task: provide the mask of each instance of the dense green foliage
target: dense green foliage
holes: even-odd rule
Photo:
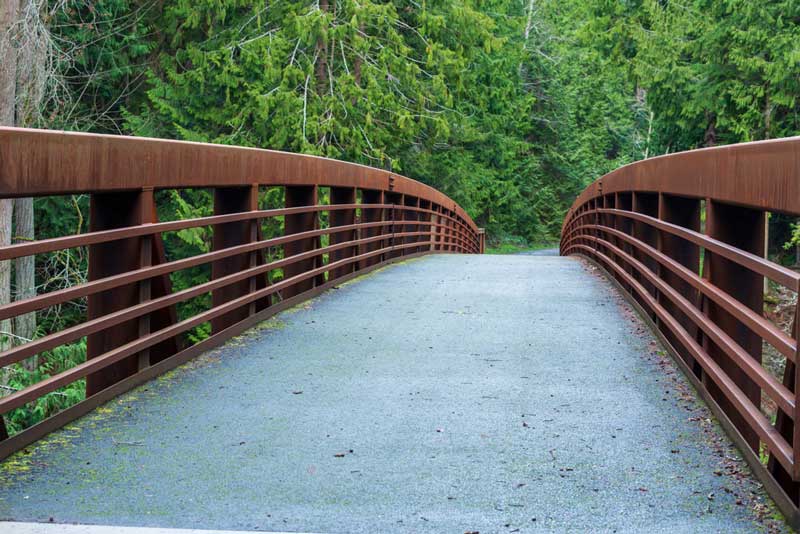
[[[40,355],[38,364],[32,371],[21,364],[14,364],[7,369],[4,387],[13,390],[20,390],[38,383],[45,379],[68,369],[84,361],[86,357],[86,345],[84,340],[78,343],[61,346]],[[85,398],[85,379],[80,379],[66,386],[51,392],[22,407],[13,410],[4,415],[7,431],[12,434],[24,429],[76,403]]]
[[[176,0],[160,3],[144,0],[101,0],[90,4],[71,2],[57,28],[79,51],[69,70],[71,87],[78,94],[70,120],[77,127],[153,136],[262,147],[318,154],[392,169],[435,186],[459,201],[495,241],[513,235],[534,242],[555,239],[563,214],[577,192],[600,175],[635,159],[707,145],[791,135],[798,133],[797,96],[800,92],[799,4],[791,0],[689,0],[678,2],[667,0],[442,0],[435,2],[325,0],[313,1]]]

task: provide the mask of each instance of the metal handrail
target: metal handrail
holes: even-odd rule
[[[432,253],[482,253],[485,235],[459,205],[442,193],[426,185],[388,171],[318,157],[249,148],[164,140],[0,127],[0,198],[61,195],[71,193],[90,194],[91,209],[89,232],[0,247],[0,261],[87,246],[89,253],[88,281],[0,306],[0,321],[83,298],[89,299],[86,320],[0,352],[0,369],[85,337],[88,341],[88,360],[0,399],[0,416],[78,380],[86,379],[87,399],[9,438],[0,424],[0,459],[119,394],[223,342],[269,316],[354,277],[393,262]],[[154,193],[161,189],[210,188],[214,194],[213,216],[163,222],[157,220]],[[213,242],[210,252],[167,260],[163,248],[163,233],[210,226]],[[171,290],[170,274],[202,265],[211,265],[210,279],[179,291]],[[176,304],[211,293],[212,307],[182,320],[177,319]],[[286,207],[260,210],[258,203],[260,189],[283,187]],[[184,332],[210,321],[213,335],[193,346],[181,336]],[[261,222],[282,217],[284,235],[264,239],[261,235]],[[330,188],[330,204],[318,203],[319,187]],[[282,246],[284,256],[271,260],[265,254]],[[321,229],[319,215],[327,212],[330,226]],[[283,272],[278,282],[269,274]]]
[[[800,525],[800,411],[797,385],[800,380],[797,335],[800,308],[796,307],[792,332],[787,332],[763,315],[764,279],[768,279],[796,293],[800,290],[800,273],[766,259],[767,214],[773,211],[800,217],[800,137],[685,152],[632,163],[599,178],[579,195],[563,220],[560,254],[584,256],[604,271],[652,327],[742,451],[749,464],[793,524]],[[785,376],[776,378],[762,364],[762,343],[771,344],[785,359]],[[762,396],[771,399],[778,408],[774,422],[762,411]],[[770,454],[766,465],[760,460],[762,448]]]

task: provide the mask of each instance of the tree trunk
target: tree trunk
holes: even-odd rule
[[[716,126],[716,117],[715,113],[710,112],[706,112],[706,118],[707,126],[706,130],[704,134],[703,145],[705,147],[711,147],[716,146],[717,137]]]
[[[354,67],[353,71],[355,84],[360,88],[362,85],[362,57],[357,53],[354,60]],[[359,22],[359,31],[361,37],[364,33],[364,24]],[[359,97],[354,96],[351,102],[355,105]]]
[[[27,256],[15,259],[15,301],[24,300],[36,296],[35,275],[35,256]],[[34,239],[34,207],[32,198],[19,198],[14,201],[14,215],[16,224],[15,237],[15,242],[26,242]],[[14,331],[16,340],[23,343],[33,338],[36,328],[36,315],[34,311],[15,318]],[[36,358],[32,357],[24,363],[31,370],[36,369]]]
[[[16,80],[17,79],[16,54],[12,40],[11,31],[18,15],[19,0],[0,0],[0,56],[2,60],[0,64],[0,126],[13,126],[15,122]],[[0,199],[0,246],[10,245],[11,240],[13,204],[13,199]],[[0,305],[8,304],[11,299],[11,261],[0,261]],[[11,320],[2,320],[0,324],[0,350],[7,350],[10,346],[12,327]]]
[[[13,212],[13,200],[7,199],[0,199],[0,246],[6,246],[10,244],[11,240],[12,212]],[[11,300],[11,262],[7,260],[5,261],[0,261],[0,305],[8,304]],[[0,351],[6,350],[11,347],[12,331],[12,321],[8,319],[0,321]]]
[[[37,91],[31,89],[31,74],[18,66],[16,74],[16,92],[17,101],[14,122],[14,126],[29,126],[29,121],[37,114],[40,103],[35,96]],[[14,266],[14,272],[13,297],[15,301],[28,299],[36,295],[35,276],[35,255],[16,259]],[[13,240],[16,243],[34,240],[34,211],[32,198],[15,199],[13,211],[14,233]],[[34,311],[14,318],[14,336],[13,343],[23,343],[33,338],[36,328],[36,315]],[[32,9],[37,4],[32,0],[10,0],[17,3],[17,13],[21,16],[24,1],[26,9]],[[37,363],[36,357],[32,357],[23,363],[28,370],[35,370]],[[19,103],[24,100],[25,106]],[[30,53],[27,49],[22,53]],[[20,61],[19,65],[26,64]]]
[[[19,0],[0,0],[0,58],[3,58],[0,62],[0,126],[13,126],[15,122],[15,106],[17,71],[16,53],[11,33],[18,14]]]
[[[527,20],[524,32],[524,36],[523,49],[527,49],[527,46],[533,24],[534,0],[529,0],[526,11],[527,11]]]
[[[764,139],[766,140],[770,139],[771,122],[772,112],[772,106],[770,98],[770,87],[768,82],[765,89],[764,123]]]
[[[23,0],[0,0],[0,56],[3,60],[0,70],[0,126],[16,126],[25,125],[20,116],[18,99],[25,96],[25,90],[28,85],[27,73],[19,72],[15,39],[16,31],[14,27],[21,13]],[[16,221],[16,235],[13,242],[22,242],[34,239],[33,198],[15,200],[5,199],[0,200],[0,246],[9,245],[12,239],[13,221]],[[35,257],[31,256],[15,259],[15,283],[14,300],[22,300],[35,296]],[[15,334],[13,338],[0,343],[0,348],[7,348],[16,341],[23,342],[32,338],[36,328],[35,312],[16,317],[13,322],[9,320],[0,322],[0,329],[4,332]],[[4,261],[0,266],[0,306],[11,301],[11,261]],[[33,358],[24,363],[31,371],[37,365]]]
[[[317,59],[315,76],[317,80],[317,91],[318,95],[324,94],[327,84],[327,53],[328,49],[326,40],[321,37],[317,40],[316,49],[317,47],[316,53]],[[319,5],[320,10],[326,14],[329,10],[329,0],[320,0]]]

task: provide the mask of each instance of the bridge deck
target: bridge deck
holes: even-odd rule
[[[259,330],[113,402],[4,464],[0,486],[0,517],[6,519],[170,527],[327,532],[526,532],[539,529],[749,532],[762,527],[752,510],[763,498],[752,481],[735,473],[746,471],[716,427],[706,421],[707,410],[687,396],[688,388],[668,361],[654,353],[656,347],[613,290],[575,259],[540,256],[438,256],[390,267],[392,276],[379,273],[330,292],[298,310],[284,313]]]

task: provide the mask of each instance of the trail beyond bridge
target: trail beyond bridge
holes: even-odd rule
[[[783,531],[800,525],[800,353],[798,349],[800,272],[765,257],[769,216],[800,217],[800,137],[700,150],[634,162],[594,181],[577,197],[562,226],[558,254],[484,255],[486,234],[460,205],[440,191],[389,171],[316,157],[242,147],[0,127],[0,198],[34,197],[79,210],[78,232],[0,246],[0,263],[33,256],[36,265],[62,266],[69,276],[0,307],[0,325],[34,312],[48,318],[33,339],[0,339],[0,532],[51,534],[75,523],[74,534],[105,534],[116,526],[308,532],[724,532]],[[764,311],[766,288],[785,298],[783,320]],[[184,207],[172,218],[159,208],[170,202]]]
[[[200,363],[146,385],[55,435],[20,461],[28,468],[0,490],[2,516],[23,520],[178,527],[305,532],[499,532],[539,530],[685,532],[752,532],[760,527],[749,508],[754,485],[731,477],[708,432],[707,414],[665,359],[613,289],[574,258],[448,255],[414,260],[328,293],[203,357]]]

